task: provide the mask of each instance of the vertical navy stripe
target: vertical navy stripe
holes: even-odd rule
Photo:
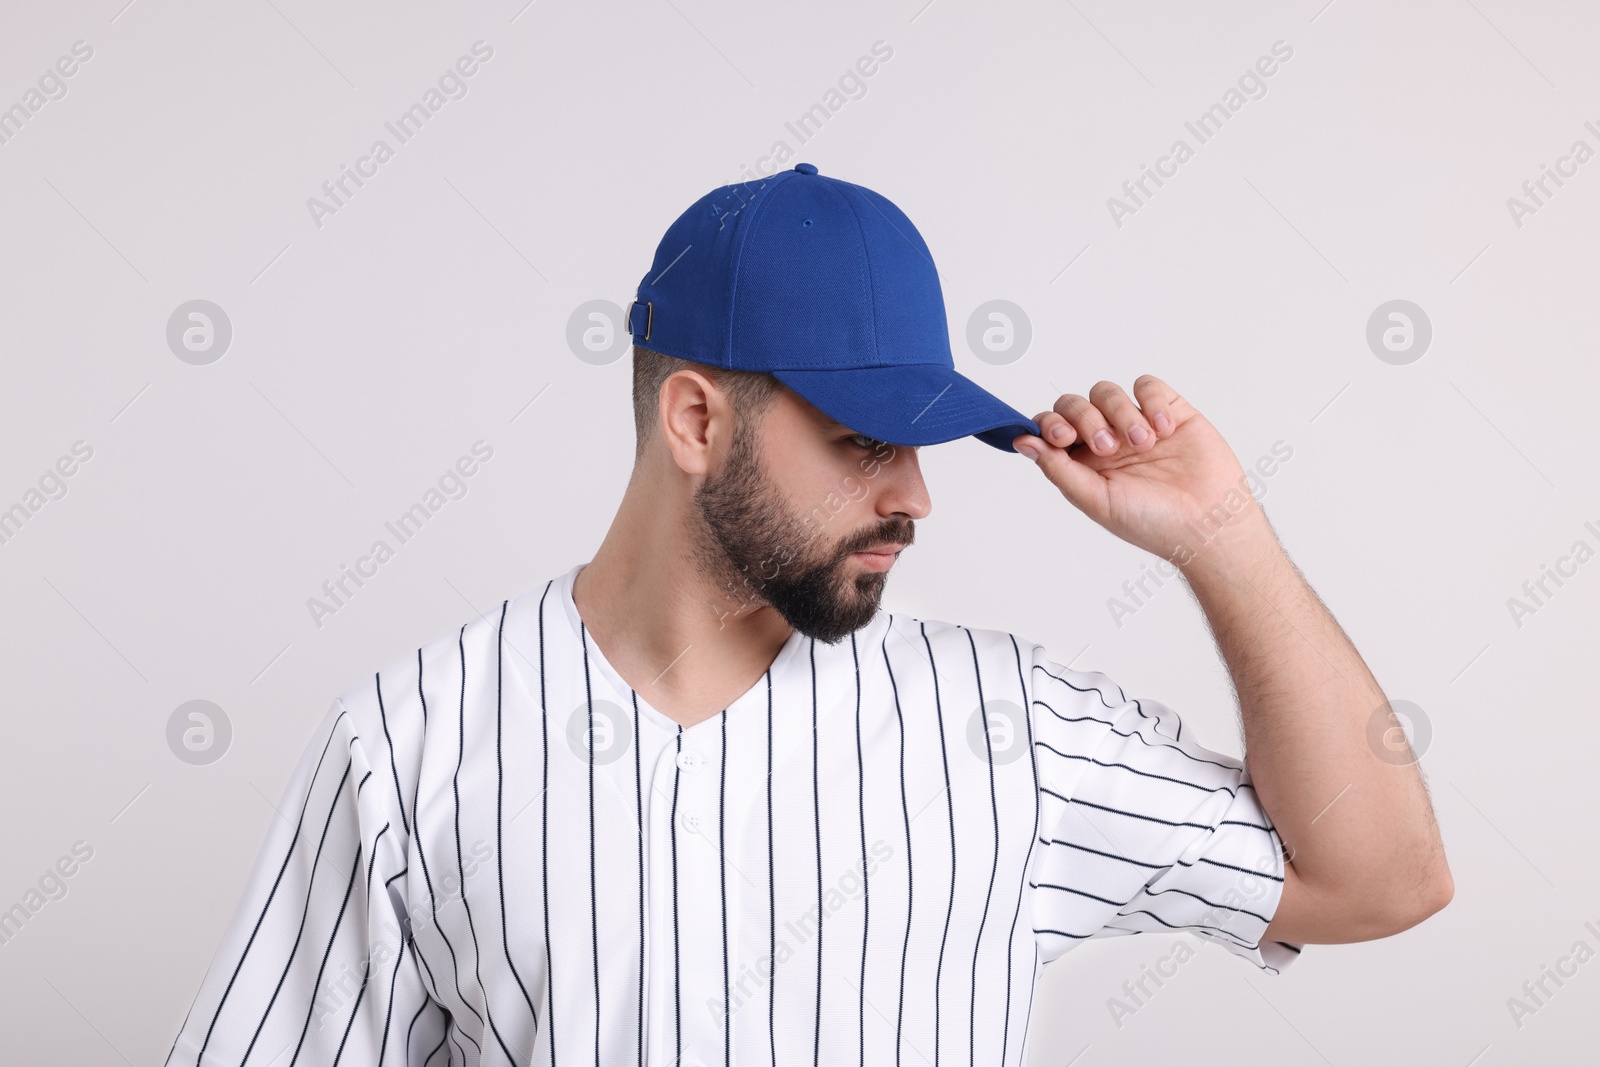
[[[674,1064],[680,1063],[682,1056],[681,980],[679,948],[679,917],[677,871],[677,848],[676,821],[679,769],[674,762],[673,779],[674,783],[670,825],[672,860],[673,940],[674,964],[674,994],[675,1050]],[[681,754],[683,726],[679,724],[676,739],[676,751]]]
[[[455,838],[461,899],[473,946],[473,967],[484,1002],[484,1010],[488,1017],[488,1026],[509,1062],[515,1063],[517,1059],[507,1047],[493,1019],[487,987],[482,978],[480,963],[482,957],[468,898],[461,834],[461,803],[459,779],[465,752],[466,693],[467,668],[464,641],[466,628],[464,624],[458,637],[461,677],[457,762],[452,781]]]
[[[396,957],[395,967],[391,975],[391,985],[386,1008],[384,1029],[380,1041],[377,1067],[382,1067],[386,1055],[388,1038],[393,1019],[393,1011],[397,993],[399,971],[408,947],[408,942],[402,937]],[[406,1055],[409,1061],[409,1050]]]
[[[580,634],[583,644],[583,672],[587,713],[588,763],[588,804],[590,897],[595,1009],[595,1067],[599,1067],[601,1044],[601,995],[596,855],[595,810],[594,711],[588,655],[588,640],[585,627],[580,622]]]
[[[1039,791],[1040,782],[1038,773],[1037,756],[1032,728],[1032,708],[1035,702],[1025,682],[1022,690],[1027,697],[1024,719],[1028,725],[1030,766],[1035,794],[1035,818],[1033,838],[1030,842],[1024,878],[1026,883],[1026,872],[1031,865],[1034,845],[1038,842],[1042,800],[1042,795]],[[1031,1013],[1039,971],[1039,950],[1036,936],[1033,940],[1033,959],[1029,989],[1028,1006],[1024,1014],[1024,1025],[1019,1050],[1019,1060],[1028,1050],[1028,1041],[1031,1028]],[[1019,674],[1022,670],[1019,650],[1018,655]],[[1029,896],[1031,917],[1031,896]],[[1028,893],[1025,887],[1022,893]]]
[[[411,943],[418,960],[423,966],[428,982],[432,987],[434,1001],[442,1006],[443,997],[437,981],[425,956],[416,944],[413,936]]]
[[[401,794],[399,778],[394,753],[392,739],[390,735],[382,693],[381,676],[380,672],[374,672],[374,684],[380,716],[383,727],[395,789],[397,802],[400,808],[403,828],[410,834],[410,825],[406,822],[403,798]]]
[[[1021,909],[1023,897],[1026,892],[1027,872],[1038,836],[1039,806],[1038,802],[1037,771],[1036,765],[1032,770],[1035,822],[1016,886],[1017,898],[1007,942],[1007,978],[1005,1020],[1000,1066],[1005,1067],[1011,1020],[1012,985],[1015,959],[1009,948],[1014,942],[1016,926]],[[1008,635],[1012,645],[1017,673],[1019,701],[1027,734],[1027,745],[1031,762],[1035,755],[1030,711],[1031,705],[1021,659],[1020,649],[1014,636]],[[1018,1047],[1019,1060],[1025,1049],[1026,1030],[1023,1041]],[[1033,976],[1037,973],[1037,946],[1034,950],[1035,962]],[[1031,992],[1029,1009],[1031,1013]]]
[[[906,971],[913,912],[913,877],[910,822],[911,818],[906,794],[905,727],[898,689],[887,650],[888,637],[893,628],[892,619],[886,630],[881,650],[895,705],[899,739],[899,761],[901,798],[906,840],[907,896],[906,924],[903,937],[896,1028],[896,1066],[900,1066],[903,1041],[903,1031]]]
[[[727,916],[725,830],[727,754],[727,708],[720,714],[720,769],[718,822],[719,884],[721,893],[723,993],[724,1067],[732,1067],[731,1054],[731,1029],[732,1009],[729,979],[729,947]]]
[[[453,1021],[447,1010],[443,1006],[443,996],[436,978],[426,956],[416,944],[413,937],[412,944],[414,952],[433,990],[434,997],[446,1019],[446,1034]],[[427,703],[423,681],[423,651],[420,646],[417,651],[417,688],[419,704],[423,721],[424,738],[427,738],[427,722],[428,718]],[[412,824],[416,825],[415,816],[420,795],[421,768],[419,763],[417,779],[413,784],[413,815]],[[420,842],[417,841],[419,860],[422,860]],[[431,885],[429,882],[430,900],[432,896]],[[427,866],[423,863],[424,871]]]
[[[368,852],[368,868],[365,891],[368,902],[368,911],[371,911],[371,883],[378,847],[378,842],[391,828],[392,823],[385,823],[378,833],[374,838],[373,842]],[[363,783],[373,773],[369,770],[363,779]]]
[[[869,878],[867,859],[865,798],[864,791],[865,769],[862,747],[861,718],[861,674],[856,638],[854,632],[850,636],[855,678],[855,731],[858,778],[858,802],[863,884],[863,922],[860,977],[858,988],[858,1064],[865,1067],[865,994],[868,948],[868,923],[870,912]]]
[[[428,735],[427,730],[427,707],[426,698],[423,691],[423,651],[420,646],[417,651],[417,687],[418,699],[423,721],[423,741],[425,746]],[[420,760],[416,779],[413,783],[412,814],[411,825],[416,825],[416,814],[418,801],[420,793],[421,769]],[[401,805],[402,821],[404,825],[404,806],[402,800]]]
[[[405,1061],[408,1067],[411,1061],[411,1040],[417,1022],[430,1004],[436,1004],[425,997],[412,1018],[407,1030],[405,1049]],[[404,956],[405,948],[409,943],[408,940],[402,947],[400,955]],[[382,1058],[380,1054],[379,1067],[382,1067]]]
[[[426,850],[424,846],[422,837],[418,836],[414,840],[430,900],[430,910],[435,928],[439,933],[451,957],[452,971],[458,999],[476,1016],[481,1027],[483,1018],[467,1000],[461,990],[459,972],[459,961],[453,945],[438,918],[438,904],[425,854]],[[481,1047],[471,1034],[457,1028],[456,1032],[467,1038],[481,1053]],[[427,705],[424,699],[423,706]]]
[[[508,928],[504,874],[503,818],[504,794],[503,727],[503,689],[504,627],[509,604],[508,600],[503,601],[496,643],[496,862],[502,933],[502,948],[508,967],[516,981],[532,1018],[534,1038],[538,1033],[538,1014],[532,1003],[524,982],[512,958]]]
[[[433,1058],[444,1045],[449,1033],[448,1024],[445,1032],[441,1037],[439,1042],[425,1059],[423,1067],[427,1067]],[[465,1059],[464,1052],[462,1057]]]
[[[820,1010],[823,962],[823,926],[824,922],[822,852],[820,808],[820,788],[818,770],[818,759],[820,743],[817,714],[817,679],[815,659],[815,644],[814,639],[810,644],[812,704],[812,755],[814,815],[816,837],[818,918],[817,923],[817,969],[813,1067],[818,1067],[820,1050]]]
[[[633,714],[633,743],[635,762],[636,815],[638,829],[639,911],[639,975],[637,1061],[638,1067],[643,1067],[645,1056],[644,1028],[645,1024],[646,932],[646,892],[644,846],[644,814],[642,804],[641,742],[638,701],[637,694],[630,691]]]
[[[775,1012],[776,958],[775,848],[773,830],[773,710],[772,677],[769,669],[766,676],[767,685],[766,732],[766,758],[767,766],[765,779],[769,892],[769,968],[770,972],[768,1004],[769,1058],[772,1067],[776,1067]]]
[[[350,1031],[356,1019],[370,979],[370,960],[367,966],[363,968],[361,985],[352,1007],[334,1059],[335,1067],[342,1056],[348,1040]],[[369,918],[372,913],[372,876],[378,849],[378,842],[390,828],[391,823],[386,823],[375,837],[368,853],[368,867],[365,890],[365,913]],[[368,771],[363,780],[363,785],[372,772]],[[313,993],[313,1004],[316,997]]]
[[[957,863],[954,812],[946,738],[938,680],[939,673],[934,652],[927,636],[926,623],[918,623],[928,655],[940,738],[940,747],[945,783],[944,794],[946,799],[949,818],[951,855],[949,885],[949,900],[942,934],[934,987],[935,1023],[935,1048],[934,1063],[937,1067],[940,1055],[942,970],[955,898]]]
[[[971,999],[969,1009],[969,1061],[975,1064],[976,998],[976,980],[982,939],[993,894],[999,859],[1000,841],[1000,830],[997,795],[995,785],[993,753],[989,730],[988,710],[984,697],[978,652],[971,630],[964,628],[972,653],[975,684],[982,718],[994,829],[994,843],[995,853],[979,926],[974,945]]]
[[[542,782],[541,797],[541,869],[545,951],[546,955],[547,1026],[551,1067],[557,1064],[554,1001],[555,971],[551,946],[550,930],[548,833],[549,767],[548,707],[545,630],[544,625],[545,600],[549,592],[548,585],[545,596],[541,596],[538,613]]]

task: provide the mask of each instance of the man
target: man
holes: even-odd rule
[[[1370,940],[1408,929],[1449,902],[1452,884],[1418,769],[1369,746],[1369,724],[1391,722],[1383,691],[1281,549],[1222,436],[1166,383],[1144,375],[1130,396],[1107,381],[1029,420],[954,371],[938,277],[921,235],[888,199],[805,165],[700,198],[668,230],[629,310],[638,437],[634,475],[595,556],[384,667],[334,701],[294,774],[245,893],[173,1048],[169,1064],[857,1064],[1026,1062],[1034,990],[1042,966],[1092,937],[1185,929],[1274,974],[1307,944]],[[1106,675],[1067,668],[1038,643],[1008,633],[916,619],[879,608],[888,573],[931,508],[917,449],[966,436],[1031,457],[1066,500],[1115,535],[1178,564],[1205,612],[1238,690],[1250,765],[1201,747],[1168,706],[1130,697]]]

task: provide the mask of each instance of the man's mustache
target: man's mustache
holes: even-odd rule
[[[843,559],[856,552],[868,550],[887,543],[903,544],[909,547],[914,541],[914,524],[908,520],[903,522],[892,522],[868,535],[853,538],[842,547],[838,558]]]

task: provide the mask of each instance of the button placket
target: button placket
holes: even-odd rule
[[[684,940],[682,945],[683,1031],[682,1066],[720,1061],[722,1049],[722,1027],[707,1014],[707,1004],[722,996],[722,908],[718,845],[719,778],[703,750],[692,743],[688,733],[678,737],[681,748],[674,760],[679,813],[678,848],[679,908]],[[700,738],[703,744],[715,745],[715,736]]]
[[[651,1061],[669,1063],[673,1062],[674,962],[673,908],[672,801],[678,778],[673,756],[677,742],[668,741],[658,758],[652,780],[649,823],[651,831],[648,847],[651,860],[650,925],[654,935],[648,939],[650,978],[649,982]]]
[[[715,828],[714,801],[708,798],[704,770],[706,766],[706,759],[695,749],[685,747],[676,755],[675,763],[682,776],[678,784],[680,800],[679,809],[680,830],[715,846],[712,832]]]

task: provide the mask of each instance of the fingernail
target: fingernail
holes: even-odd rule
[[[1016,447],[1018,452],[1022,454],[1031,460],[1038,462],[1039,454],[1035,447],[1028,443],[1024,443]]]
[[[1159,412],[1154,415],[1152,420],[1157,432],[1165,432],[1170,424],[1169,418],[1165,412]]]
[[[1141,426],[1136,425],[1130,428],[1129,435],[1130,440],[1133,444],[1138,445],[1143,444],[1149,435],[1147,431]]]
[[[1094,439],[1097,449],[1104,451],[1109,451],[1115,447],[1115,439],[1109,430],[1103,429],[1095,435]]]

